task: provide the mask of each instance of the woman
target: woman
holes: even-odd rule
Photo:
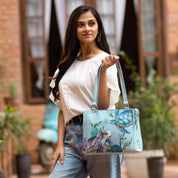
[[[118,101],[120,92],[117,79],[117,70],[115,64],[119,57],[113,55],[109,55],[110,51],[106,39],[102,23],[99,15],[95,9],[89,6],[83,5],[75,9],[70,16],[66,32],[63,56],[61,61],[58,66],[50,85],[52,89],[50,96],[51,100],[58,106],[60,110],[58,120],[58,140],[56,149],[52,159],[50,172],[51,172],[50,178],[69,177],[83,178],[88,176],[96,178],[97,177],[103,178],[120,177],[120,161],[119,156],[115,155],[111,156],[87,156],[82,153],[82,113],[87,110],[90,110],[92,101],[95,81],[98,68],[102,64],[100,76],[98,103],[99,109],[114,108],[114,104]]]

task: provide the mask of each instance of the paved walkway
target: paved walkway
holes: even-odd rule
[[[178,161],[167,161],[167,164],[165,165],[164,172],[164,178],[178,178]],[[49,174],[47,174],[45,170],[39,165],[34,165],[32,166],[32,170],[33,174],[29,177],[32,178],[49,178]],[[122,166],[122,178],[130,178],[125,174],[127,173],[123,170],[125,170]],[[18,176],[15,175],[11,176],[11,178],[18,178],[16,177]],[[43,173],[38,173],[41,172]]]

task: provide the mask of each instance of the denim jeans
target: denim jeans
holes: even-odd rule
[[[121,168],[120,166],[123,160],[123,155],[100,155],[86,156],[86,155],[82,153],[82,124],[78,125],[71,124],[66,126],[66,133],[64,141],[65,145],[65,146],[64,164],[62,166],[60,162],[60,158],[59,158],[56,163],[53,171],[50,176],[50,178],[86,178],[89,174],[90,178],[121,178]]]

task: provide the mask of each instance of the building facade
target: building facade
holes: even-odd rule
[[[124,50],[133,60],[134,64],[138,66],[138,71],[143,79],[147,82],[151,82],[153,78],[150,72],[153,69],[157,71],[158,75],[168,78],[171,83],[178,82],[178,5],[177,0],[152,0],[148,1],[144,0],[69,0],[13,0],[9,1],[5,0],[0,0],[0,60],[4,62],[4,66],[0,66],[0,80],[5,89],[0,91],[0,110],[2,111],[5,105],[4,101],[4,97],[9,95],[8,90],[8,86],[10,82],[15,81],[18,85],[17,91],[16,95],[20,103],[20,107],[24,112],[24,116],[35,118],[31,125],[33,132],[31,139],[26,144],[26,149],[30,152],[34,163],[38,162],[38,155],[37,150],[39,142],[36,136],[38,131],[42,128],[43,124],[44,111],[48,102],[49,89],[48,82],[49,84],[48,76],[52,76],[60,59],[64,38],[67,19],[72,10],[79,5],[84,4],[91,5],[97,9],[102,18],[108,40],[112,53],[117,53],[118,50]],[[178,124],[178,106],[175,110]],[[133,87],[126,83],[129,91]]]

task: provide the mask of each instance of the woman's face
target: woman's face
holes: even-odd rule
[[[81,44],[82,43],[88,43],[95,42],[95,38],[97,37],[98,31],[98,24],[96,19],[93,14],[89,11],[80,15],[78,20],[77,23],[77,37]]]

